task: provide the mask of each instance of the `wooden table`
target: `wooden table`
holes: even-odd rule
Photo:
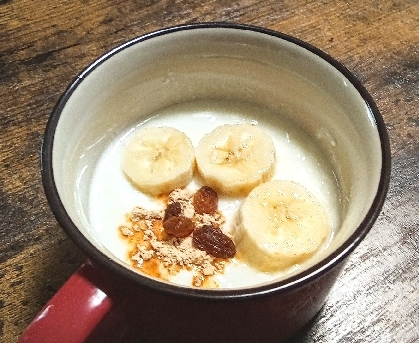
[[[362,81],[375,100],[384,117],[390,135],[393,161],[393,174],[387,201],[379,218],[371,232],[351,257],[321,312],[296,342],[419,342],[419,171],[419,2],[410,0],[368,2],[361,0],[343,1],[211,0],[139,1],[111,0],[36,0],[0,0],[0,212],[0,342],[15,342],[35,315],[86,257],[68,238],[51,214],[43,191],[40,174],[40,150],[45,125],[55,103],[70,81],[87,65],[106,51],[129,39],[165,26],[202,21],[227,21],[258,25],[293,35],[318,47],[340,61]]]

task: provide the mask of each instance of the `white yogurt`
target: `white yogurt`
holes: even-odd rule
[[[96,168],[91,185],[88,217],[95,235],[105,247],[121,260],[130,265],[127,243],[119,236],[118,227],[125,223],[125,217],[136,205],[149,209],[161,209],[164,205],[159,201],[155,200],[136,190],[123,174],[121,166],[122,153],[127,142],[139,127],[150,126],[170,126],[186,133],[195,147],[204,135],[220,125],[236,123],[256,123],[272,137],[276,148],[277,160],[275,179],[291,180],[301,184],[317,197],[327,211],[332,231],[330,240],[339,225],[339,209],[340,201],[337,183],[333,170],[325,161],[313,142],[308,139],[301,130],[293,126],[285,119],[274,113],[252,106],[235,103],[208,101],[191,103],[173,106],[144,119],[136,126],[120,134],[103,153]],[[304,266],[298,265],[284,272],[273,274],[260,272],[235,259],[227,266],[223,275],[216,275],[215,280],[221,288],[244,287],[266,282],[289,275]],[[224,230],[231,231],[235,216],[243,199],[227,198],[220,195],[219,208],[227,219]],[[190,286],[192,275],[184,270],[170,280],[175,283]],[[194,190],[199,188],[202,184],[198,176],[188,187]],[[327,242],[322,249],[327,248]]]

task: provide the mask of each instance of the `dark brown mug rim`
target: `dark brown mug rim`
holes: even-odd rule
[[[182,25],[165,28],[137,37],[115,48],[97,59],[79,74],[70,84],[61,96],[54,108],[46,126],[41,152],[41,171],[43,184],[48,203],[57,221],[67,234],[86,254],[90,260],[118,275],[137,286],[156,291],[183,297],[211,300],[220,300],[250,298],[287,292],[299,287],[306,285],[342,262],[359,244],[370,230],[380,213],[386,197],[390,181],[391,161],[391,156],[388,136],[384,121],[373,99],[357,78],[342,64],[321,50],[303,41],[283,33],[260,27],[242,24],[221,22],[206,22]],[[179,31],[199,29],[216,29],[220,28],[251,31],[275,37],[295,44],[315,54],[327,62],[345,76],[352,84],[364,100],[373,115],[380,139],[382,168],[377,192],[368,213],[353,234],[336,250],[321,261],[309,268],[287,279],[257,286],[245,288],[229,289],[206,289],[183,287],[151,279],[133,271],[112,260],[99,250],[80,232],[67,213],[61,200],[55,185],[52,162],[52,158],[55,130],[64,107],[74,91],[87,76],[105,61],[121,51],[131,46],[153,38]]]

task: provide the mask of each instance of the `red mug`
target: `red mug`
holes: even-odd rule
[[[387,192],[390,176],[390,152],[388,138],[383,120],[371,97],[358,81],[345,67],[323,52],[302,41],[275,31],[252,26],[224,23],[203,23],[163,29],[132,40],[107,53],[84,70],[67,89],[56,106],[47,125],[42,150],[42,176],[47,199],[57,220],[67,233],[90,258],[64,285],[37,316],[22,335],[20,342],[279,342],[289,340],[314,318],[323,305],[347,257],[368,233],[380,212]],[[278,126],[282,117],[300,129],[315,148],[319,150],[336,177],[337,192],[334,199],[338,199],[336,231],[328,247],[302,269],[266,281],[230,279],[230,286],[212,289],[188,286],[160,280],[143,274],[124,261],[120,243],[112,233],[97,227],[92,218],[97,201],[108,201],[105,195],[91,195],[102,153],[140,122],[153,121],[158,111],[179,103],[202,102],[204,97],[220,103],[245,101],[255,108],[268,108],[273,115],[268,121],[263,115],[252,119]],[[117,211],[119,205],[127,206],[122,197],[121,204],[110,204],[102,213]],[[101,186],[112,191],[114,184],[112,177]],[[182,123],[186,130],[194,123],[189,115]],[[171,115],[165,115],[162,120],[170,121]],[[231,117],[220,115],[226,122]],[[237,113],[231,120],[237,120]]]

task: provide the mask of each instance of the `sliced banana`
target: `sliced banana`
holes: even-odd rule
[[[239,251],[248,264],[263,272],[271,272],[283,270],[295,264],[301,263],[311,256],[318,250],[330,233],[330,229],[327,216],[323,208],[315,198],[301,185],[291,181],[275,180],[258,185],[248,196],[240,209],[236,236],[236,243]]]
[[[122,170],[131,182],[140,190],[151,195],[167,194],[174,189],[184,187],[192,180],[193,172],[195,164],[195,155],[194,148],[189,138],[182,132],[170,127],[143,127],[138,132],[127,145],[124,151],[122,163]]]
[[[272,139],[261,129],[255,125],[245,124],[228,124],[219,127],[203,137],[200,141],[196,149],[196,159],[198,169],[206,184],[221,192],[232,195],[246,195],[257,185],[270,179],[273,175],[275,159],[275,148]]]

